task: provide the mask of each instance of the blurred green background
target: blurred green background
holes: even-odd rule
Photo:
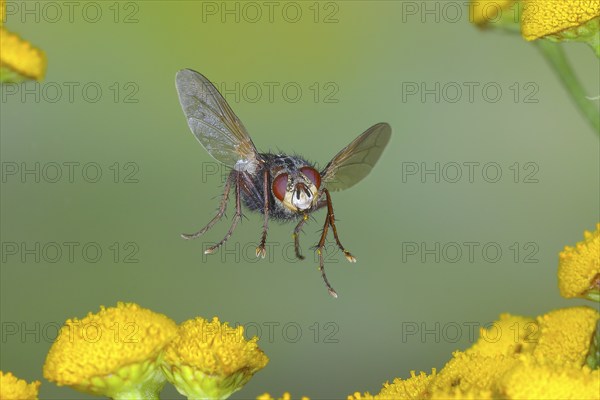
[[[266,391],[278,396],[284,391],[317,399],[340,398],[356,391],[378,392],[384,381],[443,366],[454,350],[469,347],[471,326],[488,325],[504,312],[534,316],[559,307],[581,303],[560,298],[556,281],[558,254],[564,245],[575,243],[599,221],[599,139],[578,112],[538,51],[519,36],[480,30],[470,24],[465,3],[409,2],[417,11],[400,1],[276,2],[270,18],[266,3],[167,1],[112,2],[80,2],[71,19],[63,2],[27,2],[35,14],[9,14],[5,26],[45,50],[50,61],[46,78],[37,89],[32,82],[18,87],[16,95],[4,88],[1,106],[2,209],[1,317],[3,330],[0,368],[27,380],[42,379],[41,398],[88,398],[80,393],[43,381],[41,369],[57,328],[67,319],[122,301],[132,301],[181,321],[199,315],[247,325],[272,361],[232,398],[253,398]],[[226,97],[260,148],[296,152],[324,166],[333,155],[372,124],[385,120],[394,128],[391,143],[370,176],[354,188],[332,195],[341,239],[359,261],[349,265],[339,253],[328,256],[327,273],[340,298],[329,298],[309,247],[316,243],[325,213],[319,212],[300,238],[307,261],[290,260],[291,225],[272,224],[268,235],[273,249],[267,259],[257,262],[252,254],[261,229],[261,216],[248,213],[224,252],[208,257],[202,254],[207,243],[219,240],[229,225],[224,221],[201,239],[184,242],[178,234],[199,229],[213,216],[220,192],[221,176],[208,174],[216,164],[189,131],[174,89],[174,74],[181,68],[193,68],[229,90]],[[599,94],[598,61],[586,45],[572,44],[564,46],[590,96]],[[440,164],[440,178],[407,174],[414,165],[431,169]],[[408,95],[406,88],[439,85],[438,95]],[[494,184],[495,167],[482,176],[482,165],[500,166],[501,178]],[[479,163],[470,183],[466,163]],[[165,388],[164,398],[181,398],[172,387]],[[52,184],[56,163],[62,166],[62,177]],[[478,242],[470,261],[465,242]],[[20,174],[38,164],[41,176]],[[440,243],[439,260],[425,252]],[[454,184],[455,165],[463,165],[462,177]],[[25,250],[39,244],[39,261]],[[64,242],[76,242],[72,261]],[[48,3],[58,4],[63,11],[59,19]],[[76,163],[72,180],[64,163]],[[413,242],[420,248],[414,256],[406,252]],[[493,243],[487,258],[481,253],[485,243]],[[55,257],[53,242],[63,249],[62,257]],[[496,246],[503,251],[498,261],[492,262]],[[454,243],[458,243],[464,253],[456,258]],[[93,262],[96,247],[103,251],[97,262]],[[26,87],[38,94],[21,97]],[[466,85],[474,85],[472,102]],[[92,183],[97,168],[103,175]],[[93,101],[98,86],[103,93]],[[74,86],[72,99],[66,85]]]

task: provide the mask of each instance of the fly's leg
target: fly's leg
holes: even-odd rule
[[[326,217],[323,229],[319,243],[318,243],[316,251],[319,257],[319,269],[321,273],[324,282],[327,288],[329,293],[332,297],[337,298],[338,296],[336,292],[332,287],[327,278],[324,267],[324,262],[323,251],[330,222],[329,213],[327,217]]]
[[[303,226],[309,218],[308,214],[304,214],[302,219],[300,221],[295,228],[292,236],[294,240],[294,244],[295,252],[296,257],[301,260],[303,260],[306,258],[300,253],[299,235],[301,231]]]
[[[333,233],[337,244],[340,249],[344,254],[347,260],[352,263],[356,263],[356,258],[348,251],[347,251],[341,243],[338,236],[337,229],[335,223],[335,219],[334,212],[330,195],[329,191],[326,189],[322,189],[326,196],[328,215],[329,222],[332,228]]]
[[[236,171],[232,171],[229,175],[226,181],[224,188],[224,192],[220,201],[219,209],[217,213],[213,219],[203,228],[197,232],[192,234],[181,234],[181,237],[188,240],[197,238],[205,233],[215,225],[223,216],[226,210],[232,183],[233,183],[236,178],[235,175]]]
[[[225,236],[220,242],[210,247],[205,250],[204,254],[212,254],[226,242],[231,236],[237,225],[241,219],[242,215],[242,211],[241,196],[240,192],[241,188],[241,172],[233,171],[231,176],[233,176],[233,180],[235,184],[235,193],[236,211],[232,221],[232,224]]]
[[[269,174],[268,169],[265,168],[264,173],[263,187],[264,199],[264,219],[262,235],[260,244],[256,250],[256,256],[264,259],[266,255],[266,241],[268,228],[269,208],[269,189],[268,180]]]

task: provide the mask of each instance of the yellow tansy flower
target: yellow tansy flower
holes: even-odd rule
[[[26,381],[16,378],[13,374],[9,372],[5,373],[0,370],[0,399],[5,400],[37,400],[39,387],[41,383],[38,380],[31,383],[27,383]]]
[[[583,400],[588,399],[598,399],[600,395],[600,370],[592,370],[586,366],[580,367],[565,365],[545,364],[537,362],[529,357],[525,357],[518,365],[501,378],[500,386],[502,395],[510,399],[546,399],[550,400],[563,399]]]
[[[540,336],[539,341],[533,352],[534,358],[541,362],[549,362],[561,365],[570,364],[580,367],[584,364],[590,348],[590,344],[596,329],[596,324],[600,316],[597,311],[589,307],[573,307],[552,311],[537,318],[540,329]]]
[[[600,0],[525,0],[522,18],[522,33],[525,39],[532,40],[547,36],[559,34],[564,31],[574,28],[583,27],[587,22],[600,17]]]
[[[524,0],[524,8],[522,16],[522,35],[527,40],[532,40],[544,38],[554,41],[570,40],[588,42],[600,58],[600,0]]]
[[[357,392],[352,395],[348,396],[347,400],[386,400],[405,399],[414,400],[423,398],[424,395],[429,384],[436,375],[436,371],[434,368],[429,376],[424,372],[420,372],[419,376],[414,371],[410,371],[411,377],[405,380],[397,378],[394,380],[392,384],[386,382],[379,394],[373,396],[369,392],[362,394]]]
[[[558,276],[559,288],[562,296],[569,298],[576,297],[586,297],[597,301],[600,300],[600,224],[597,224],[595,232],[584,232],[584,240],[578,243],[573,247],[566,246],[564,250],[559,254],[559,261]]]
[[[292,400],[292,397],[290,393],[286,392],[283,395],[277,399],[274,399],[270,394],[266,393],[263,394],[257,397],[256,400]],[[302,399],[300,400],[310,400],[308,397],[304,396],[300,398]]]
[[[177,389],[180,393],[191,399],[198,399],[202,398],[215,399],[226,398],[243,387],[256,372],[265,367],[268,362],[268,358],[257,345],[258,338],[255,337],[248,341],[243,336],[244,328],[240,326],[236,328],[229,327],[227,323],[220,323],[216,316],[211,322],[198,317],[180,324],[177,337],[166,347],[163,370],[168,379]]]
[[[164,385],[166,380],[159,367],[165,345],[175,336],[177,329],[175,322],[164,315],[149,310],[132,303],[118,303],[117,307],[103,308],[96,314],[89,313],[84,319],[69,319],[61,329],[59,335],[49,351],[43,370],[45,378],[56,383],[60,386],[65,385],[87,393],[115,398],[154,398]]]

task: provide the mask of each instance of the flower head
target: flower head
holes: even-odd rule
[[[69,319],[61,329],[59,335],[49,351],[43,370],[45,378],[61,386],[66,385],[87,393],[112,397],[122,397],[128,394],[140,397],[153,398],[164,385],[165,379],[158,366],[161,360],[163,348],[176,334],[176,323],[164,315],[156,313],[132,303],[118,303],[117,307],[106,308],[102,306],[99,313],[94,314],[90,313],[83,319]]]
[[[248,341],[243,336],[244,327],[230,328],[227,323],[222,323],[215,317],[211,322],[198,317],[180,324],[177,337],[166,347],[163,370],[169,381],[174,385],[180,393],[192,399],[199,398],[225,398],[243,387],[251,377],[268,363],[268,358],[257,345],[258,338],[255,337]]]
[[[37,400],[39,387],[41,383],[38,380],[31,383],[25,381],[17,378],[9,372],[5,373],[0,370],[0,399],[5,400]]]
[[[576,297],[587,297],[591,299],[600,300],[600,224],[597,224],[597,229],[593,233],[588,231],[584,232],[584,240],[578,243],[573,247],[566,246],[564,250],[559,254],[559,265],[558,272],[559,288],[562,295],[567,298]]]

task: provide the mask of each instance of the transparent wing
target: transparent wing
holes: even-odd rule
[[[192,132],[213,158],[231,167],[235,167],[240,170],[248,170],[249,166],[256,165],[260,158],[256,149],[244,126],[212,83],[200,73],[187,69],[179,71],[176,75],[176,86],[181,106],[186,117],[189,126]]]
[[[386,123],[380,123],[371,127],[358,137],[335,156],[327,165],[321,173],[323,181],[329,190],[336,191],[346,189],[356,184],[368,175],[380,157],[383,151],[390,139],[391,133],[391,127]]]

